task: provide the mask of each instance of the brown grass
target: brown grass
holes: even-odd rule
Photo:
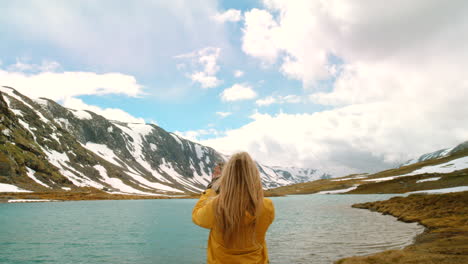
[[[189,194],[181,196],[173,197],[162,196],[132,195],[114,194],[110,194],[100,190],[93,188],[78,188],[71,191],[49,191],[29,193],[0,193],[0,202],[5,202],[11,199],[42,199],[46,200],[67,201],[94,200],[129,200],[152,199],[166,199],[189,198],[195,198],[199,196],[193,194]]]
[[[403,263],[414,263],[455,264],[468,263],[468,192],[444,194],[430,195],[413,194],[407,197],[395,197],[385,201],[373,202],[353,205],[352,207],[366,209],[392,215],[405,222],[418,222],[426,227],[425,232],[417,237],[414,244],[407,247],[401,250],[391,250],[367,256],[351,257],[340,260],[334,263],[340,264]]]
[[[318,180],[310,182],[295,184],[276,188],[267,190],[265,193],[268,196],[283,196],[291,194],[309,194],[319,192],[319,191],[345,189],[351,187],[355,184],[360,182],[359,180],[333,181],[326,179],[322,180]]]
[[[350,194],[361,194],[396,193],[404,193],[414,191],[434,189],[447,188],[461,186],[468,186],[468,169],[465,169],[445,174],[429,173],[412,176],[406,176],[387,181],[379,182],[365,182],[356,189],[348,193]],[[440,179],[436,181],[430,181],[417,183],[418,180],[440,176]]]

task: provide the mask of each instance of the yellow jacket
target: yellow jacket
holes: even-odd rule
[[[205,228],[210,229],[207,252],[207,263],[210,264],[264,264],[269,263],[268,257],[268,253],[265,239],[265,235],[268,228],[273,221],[275,212],[273,204],[271,200],[267,198],[264,198],[263,208],[262,213],[257,221],[256,236],[257,244],[249,248],[233,249],[228,249],[223,246],[223,235],[215,226],[215,218],[214,209],[212,205],[212,200],[208,198],[215,196],[216,194],[212,189],[208,189],[205,193],[203,193],[194,208],[192,214],[192,219],[195,224]]]

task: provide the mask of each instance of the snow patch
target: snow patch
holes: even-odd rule
[[[359,185],[355,185],[355,186],[345,189],[334,190],[328,191],[323,191],[317,193],[319,194],[334,194],[345,193],[356,189]]]
[[[15,199],[13,200],[8,200],[8,203],[19,203],[36,202],[45,202],[58,201],[56,200],[39,199]]]
[[[356,177],[346,178],[331,180],[332,181],[344,181],[349,180],[362,179],[367,178],[366,176],[362,176],[360,177]]]
[[[446,193],[459,192],[468,191],[468,186],[460,186],[456,187],[447,188],[439,189],[425,190],[419,191],[415,191],[406,193],[406,194],[423,193],[430,193],[428,194],[437,193]]]
[[[2,87],[0,87],[0,91],[4,92],[10,96],[21,102],[32,110],[38,115],[42,122],[47,123],[51,122],[46,118],[38,111],[31,105],[25,101],[19,96],[15,94],[14,94],[13,90],[8,88]],[[22,113],[18,112],[14,112],[18,110],[13,109],[9,108],[16,114],[19,113],[20,116],[23,116]],[[10,108],[10,103],[8,100],[8,105]]]
[[[152,151],[157,151],[157,146],[155,144],[151,143],[149,144]]]
[[[468,168],[468,157],[463,157],[461,158],[455,159],[444,163],[430,166],[426,166],[413,171],[413,172],[401,175],[392,176],[388,177],[372,179],[364,180],[365,181],[378,182],[392,180],[396,178],[416,175],[428,173],[441,173],[441,174],[454,172],[455,171],[464,169]]]
[[[49,186],[37,179],[34,175],[36,172],[36,171],[28,167],[26,167],[27,171],[27,176],[34,180],[37,183],[47,188],[51,188]]]
[[[2,183],[0,183],[0,192],[33,192],[28,190],[22,189],[14,185]]]
[[[442,178],[440,177],[432,177],[434,178],[430,178],[422,179],[415,182],[418,183],[432,181],[436,181]]]
[[[104,186],[91,180],[80,173],[64,165],[69,161],[68,156],[64,153],[60,153],[54,150],[50,150],[45,148],[42,148],[46,154],[48,158],[49,162],[56,166],[59,170],[61,174],[71,181],[75,186],[82,187],[91,186],[100,189],[104,187]]]
[[[202,191],[202,189],[194,186],[186,179],[176,172],[172,165],[167,162],[166,161],[163,157],[162,160],[162,164],[160,167],[160,169],[166,173],[172,178],[176,181],[188,188],[194,190],[198,191]]]
[[[103,166],[99,165],[94,165],[96,166],[93,166],[99,173],[104,181],[105,182],[114,188],[123,192],[128,193],[135,194],[150,195],[154,195],[156,194],[143,192],[125,184],[121,179],[110,177],[108,176],[107,171]]]
[[[84,146],[82,143],[82,146],[96,154],[102,158],[115,165],[120,167],[122,166],[118,163],[119,159],[112,150],[105,145],[103,144],[99,144],[91,142],[87,142]]]
[[[62,118],[58,118],[54,120],[65,129],[69,129],[72,128],[71,123],[70,125],[69,120]]]
[[[53,138],[55,141],[56,139],[56,142],[60,143],[60,141],[56,134],[55,133],[51,133],[50,135],[52,139]]]
[[[16,116],[20,117],[24,117],[23,113],[22,112],[22,111],[15,109],[10,108],[10,112],[11,110]]]
[[[204,154],[204,152],[201,146],[197,144],[195,144],[195,148],[196,154],[198,159],[201,160]]]
[[[183,149],[183,144],[181,140],[180,140],[178,136],[172,133],[168,133],[182,146]]]
[[[3,129],[2,132],[5,136],[9,137],[11,134],[11,130],[7,128],[5,129]]]
[[[92,119],[92,115],[86,111],[84,110],[76,110],[70,109],[74,116],[79,119],[84,120],[88,120]]]
[[[183,191],[155,182],[151,182],[140,175],[132,173],[127,173],[138,182],[149,187],[159,190],[174,192],[183,192]]]
[[[193,173],[193,181],[203,185],[208,185],[210,182],[211,177],[204,172],[203,167],[201,167],[201,175],[197,172],[191,161],[190,167]],[[203,163],[200,164],[203,165]]]
[[[44,99],[40,98],[30,98],[38,104],[44,107],[45,105],[45,107],[48,106],[48,101]]]
[[[420,174],[429,173],[450,173],[455,171],[464,169],[468,168],[468,157],[464,157],[456,159],[444,163],[431,166],[426,166],[407,174],[401,175],[399,176],[407,176]]]
[[[128,127],[135,133],[140,135],[141,137],[145,137],[151,133],[153,129],[152,125],[133,123],[127,123]]]

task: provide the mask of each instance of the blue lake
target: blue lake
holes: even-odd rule
[[[191,221],[191,212],[196,200],[190,199],[174,200],[89,201],[16,204],[0,204],[0,263],[133,263],[205,263],[208,230],[195,226]],[[411,243],[414,236],[423,231],[422,226],[399,222],[393,217],[350,207],[353,203],[388,199],[392,195],[298,195],[295,196],[272,198],[276,209],[276,218],[267,235],[267,241],[271,263],[331,263],[335,260],[347,256],[368,254],[388,249],[400,248]]]

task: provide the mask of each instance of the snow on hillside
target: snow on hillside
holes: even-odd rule
[[[418,175],[416,174],[431,173],[450,173],[454,171],[460,170],[468,168],[468,157],[463,157],[461,158],[452,160],[448,162],[436,165],[430,166],[426,166],[409,173],[401,176]]]
[[[374,182],[378,182],[392,180],[396,178],[421,174],[428,173],[450,173],[455,171],[464,169],[468,168],[468,157],[463,157],[456,159],[452,160],[445,163],[429,166],[423,167],[406,174],[386,177],[373,179],[363,180],[365,181]]]
[[[9,184],[0,183],[0,192],[30,192],[32,191],[21,189],[16,186]]]
[[[355,185],[352,187],[348,187],[350,188],[336,190],[326,191],[321,191],[316,194],[340,194],[344,193],[357,189],[357,187],[360,185]]]
[[[406,193],[407,194],[422,193],[435,194],[446,193],[459,192],[468,191],[468,186],[460,186],[456,187],[446,188],[441,189],[423,190],[419,191],[415,191]]]

